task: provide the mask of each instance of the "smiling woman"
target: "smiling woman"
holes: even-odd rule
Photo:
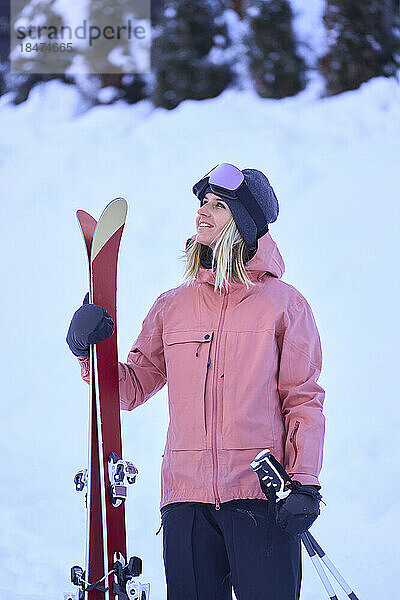
[[[197,229],[198,233],[196,238],[198,242],[208,246],[214,248],[217,240],[223,229],[233,218],[229,206],[213,193],[209,192],[205,196],[201,204],[196,221]]]
[[[301,579],[300,537],[285,532],[279,515],[287,500],[283,500],[276,524],[267,518],[267,504],[256,475],[248,467],[259,452],[268,447],[296,483],[297,512],[291,516],[293,530],[301,532],[305,511],[312,521],[319,513],[318,476],[321,468],[324,433],[323,399],[324,391],[317,382],[321,370],[322,356],[318,331],[309,303],[294,287],[281,280],[285,263],[267,228],[278,217],[278,201],[266,175],[255,169],[240,169],[224,162],[202,178],[192,189],[200,202],[196,218],[196,233],[186,241],[184,284],[160,294],[149,311],[125,363],[119,361],[119,385],[121,408],[130,411],[148,400],[167,383],[170,419],[161,471],[161,513],[168,600],[206,599],[231,600],[233,588],[238,599],[299,600]],[[79,309],[70,324],[78,339],[83,325]],[[89,360],[81,355],[82,377],[88,380]],[[94,316],[103,314],[91,304]]]
[[[187,240],[185,253],[186,269],[183,278],[189,282],[194,280],[200,266],[215,270],[215,290],[229,290],[230,282],[240,282],[248,288],[253,284],[244,266],[254,257],[257,250],[257,240],[268,231],[268,224],[276,220],[279,210],[277,198],[266,176],[258,170],[246,169],[242,171],[227,163],[222,163],[194,185],[193,191],[199,199],[200,205],[196,219],[197,235]]]
[[[246,271],[245,264],[254,256],[256,249],[247,246],[238,228],[227,203],[214,193],[208,192],[205,196],[198,211],[196,220],[197,234],[187,241],[184,256],[186,266],[184,277],[189,283],[195,279],[200,266],[215,270],[215,290],[229,289],[230,281],[238,281],[249,287],[253,284]]]
[[[256,249],[248,248],[238,228],[227,203],[214,193],[208,192],[201,201],[196,220],[197,234],[187,241],[185,255],[186,267],[184,278],[190,282],[195,278],[200,265],[209,268],[215,269],[216,273],[215,289],[229,289],[229,281],[240,281],[248,287],[253,285],[245,270],[245,263],[253,257]]]

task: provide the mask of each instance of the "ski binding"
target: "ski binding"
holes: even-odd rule
[[[64,593],[64,600],[80,600],[79,593],[81,592],[67,592],[69,593]]]
[[[72,584],[79,587],[79,591],[67,595],[68,600],[84,600],[85,580],[85,574],[83,570],[80,566],[73,566],[71,569],[71,580]]]
[[[128,564],[120,553],[116,553],[114,556],[114,582],[113,591],[116,597],[122,600],[149,600],[150,596],[150,584],[148,583],[144,584],[133,579],[140,576],[142,572],[142,561],[138,556],[131,557]]]
[[[87,469],[83,469],[79,471],[75,474],[74,481],[76,491],[80,492],[84,490],[84,489],[87,484],[88,475],[88,471]]]
[[[126,585],[126,592],[129,600],[148,600],[150,597],[150,583],[144,584],[139,582],[135,582],[131,580]]]
[[[116,452],[112,452],[109,456],[108,463],[108,470],[110,485],[110,495],[113,506],[117,507],[125,501],[127,497],[127,487],[126,482],[128,485],[135,483],[138,470],[132,462],[123,460],[118,456]]]

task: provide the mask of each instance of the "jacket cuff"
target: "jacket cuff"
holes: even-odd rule
[[[81,367],[81,376],[84,381],[89,384],[90,382],[90,362],[89,357],[82,356],[78,356],[80,357],[77,357]]]
[[[320,483],[317,477],[312,475],[300,473],[289,473],[289,474],[292,479],[297,481],[304,485],[311,485],[318,486],[318,488],[322,488],[321,487]]]

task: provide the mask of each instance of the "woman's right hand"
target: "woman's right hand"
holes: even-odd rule
[[[66,339],[68,345],[73,354],[80,357],[85,356],[89,356],[89,346],[108,339],[112,334],[114,330],[114,324],[111,315],[102,307],[98,305],[88,303],[88,293],[85,297],[83,305],[74,313],[68,331]]]

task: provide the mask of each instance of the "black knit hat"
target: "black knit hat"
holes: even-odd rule
[[[257,240],[267,232],[269,223],[276,222],[279,212],[279,206],[277,198],[272,187],[269,182],[267,177],[260,171],[255,169],[243,169],[242,172],[248,189],[251,193],[260,208],[265,220],[261,227],[257,225],[249,210],[238,200],[226,197],[221,193],[217,193],[229,207],[235,222],[248,247],[258,248]],[[203,197],[207,193],[212,191],[209,185],[202,194]]]

